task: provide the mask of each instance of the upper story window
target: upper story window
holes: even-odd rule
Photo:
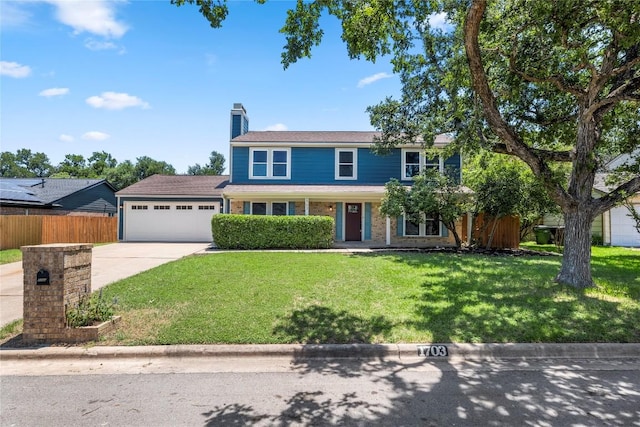
[[[442,173],[443,169],[443,161],[441,157],[437,156],[433,158],[426,158],[422,150],[410,149],[402,149],[402,180],[410,180],[417,175],[418,175],[425,169],[434,169]]]
[[[357,179],[357,148],[353,148],[349,149],[335,149],[335,180],[353,180]]]
[[[250,179],[290,179],[290,150],[285,148],[252,148],[250,151]]]

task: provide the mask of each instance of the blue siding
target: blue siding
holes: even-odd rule
[[[344,240],[342,234],[343,211],[343,202],[342,204],[341,202],[336,204],[336,218],[335,222],[336,226],[336,241],[340,241]]]
[[[362,184],[369,184],[384,185],[392,178],[401,179],[401,161],[402,161],[400,149],[395,149],[392,153],[383,156],[374,154],[368,149],[358,149],[358,179],[355,183]]]
[[[372,232],[372,223],[371,225],[372,214],[371,216],[372,210],[371,203],[367,202],[365,204],[365,217],[364,224],[365,228],[364,233],[364,240],[371,240]]]
[[[232,165],[232,170],[230,171],[231,179],[234,184],[241,183],[245,183],[249,182],[248,178],[249,174],[249,147],[233,147],[231,153],[233,158]]]
[[[323,184],[334,183],[335,173],[335,151],[333,147],[322,148],[304,147],[295,147],[291,149],[291,184]]]
[[[291,179],[249,179],[249,147],[233,147],[231,154],[233,158],[232,163],[231,177],[234,184],[272,184],[295,185],[303,184],[310,185],[383,185],[393,178],[402,179],[402,160],[401,149],[395,149],[388,155],[376,155],[367,148],[358,148],[357,175],[357,180],[335,180],[335,147],[291,147]],[[461,160],[460,154],[456,154],[444,161],[445,170],[453,172],[458,180],[460,178]]]

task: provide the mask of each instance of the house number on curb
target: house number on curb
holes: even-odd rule
[[[421,345],[417,346],[418,356],[431,357],[445,357],[449,356],[448,349],[446,345]]]

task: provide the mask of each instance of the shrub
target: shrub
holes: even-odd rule
[[[66,311],[66,316],[67,326],[74,327],[90,326],[97,322],[103,322],[112,318],[114,313],[115,300],[111,303],[106,302],[102,295],[102,290],[97,294],[81,296],[77,304],[72,307],[67,306]]]
[[[227,214],[220,214],[212,216],[212,234],[215,245],[222,249],[305,249],[328,248],[333,245],[333,218],[325,216],[262,216]]]

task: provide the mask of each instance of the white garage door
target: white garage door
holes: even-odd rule
[[[624,205],[611,210],[611,244],[614,246],[627,246],[640,247],[640,235],[635,227],[635,222],[629,215],[629,211]],[[634,206],[636,211],[640,213],[640,204],[635,204]]]
[[[212,242],[211,229],[211,216],[220,212],[220,204],[210,202],[190,203],[162,202],[125,202],[124,236],[126,241],[156,241],[179,242]]]

